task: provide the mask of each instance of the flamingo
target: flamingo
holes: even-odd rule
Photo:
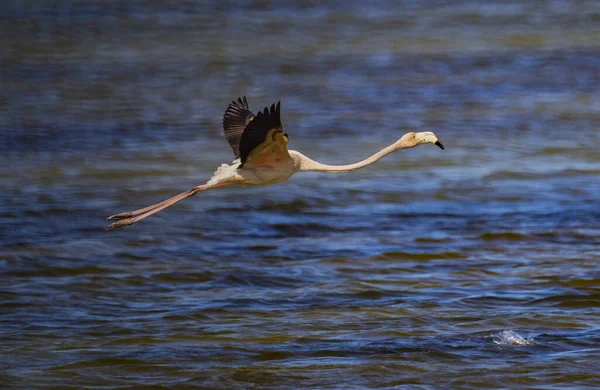
[[[338,174],[354,171],[369,165],[395,151],[414,147],[423,144],[434,144],[444,149],[443,145],[433,132],[407,132],[400,139],[364,160],[348,165],[328,165],[317,162],[297,151],[287,149],[288,135],[284,133],[280,115],[280,102],[272,105],[254,115],[250,110],[246,96],[228,104],[223,119],[224,134],[236,157],[231,164],[222,164],[205,184],[199,185],[166,200],[138,210],[111,215],[108,219],[117,221],[109,225],[109,228],[116,228],[133,224],[202,191],[233,185],[268,185],[285,181],[297,172],[312,171]]]

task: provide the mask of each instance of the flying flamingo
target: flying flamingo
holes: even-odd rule
[[[113,215],[107,218],[115,221],[108,228],[116,228],[133,224],[201,191],[232,185],[267,185],[285,181],[295,173],[305,171],[311,171],[331,173],[342,173],[354,171],[374,163],[386,155],[398,150],[415,147],[421,144],[435,144],[444,150],[444,147],[433,132],[408,132],[397,141],[362,161],[348,165],[328,165],[317,162],[296,151],[287,149],[288,135],[284,133],[280,115],[280,103],[274,104],[255,115],[250,110],[245,96],[230,103],[224,114],[223,123],[224,134],[233,151],[235,158],[231,165],[223,164],[218,168],[209,181],[163,201],[138,210]]]

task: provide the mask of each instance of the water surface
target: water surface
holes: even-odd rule
[[[395,388],[403,386],[481,388],[589,388],[600,386],[600,288],[600,152],[600,5],[594,1],[470,2],[414,1],[338,2],[191,2],[169,5],[157,2],[114,3],[71,1],[2,6],[3,55],[0,96],[0,330],[0,382],[3,388],[289,388]],[[396,153],[369,167],[348,175],[300,174],[279,185],[256,188],[229,188],[203,193],[128,228],[106,232],[107,215],[147,206],[207,180],[218,165],[233,158],[221,131],[221,116],[229,101],[245,93],[255,111],[280,99],[290,147],[322,162],[344,164],[365,158],[410,130],[436,132],[447,148],[443,151],[430,145]]]

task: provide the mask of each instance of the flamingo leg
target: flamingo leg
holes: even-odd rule
[[[188,194],[196,188],[201,187],[198,186],[172,197],[162,201],[140,209],[132,211],[116,214],[109,217],[106,219],[112,220],[119,219],[123,219],[133,217],[147,212],[157,208],[169,202],[176,202],[192,195]]]
[[[106,218],[110,220],[116,219],[120,220],[113,223],[108,226],[108,228],[117,228],[133,224],[162,210],[170,206],[196,194],[198,192],[214,188],[225,186],[234,183],[230,182],[223,182],[210,185],[206,184],[194,187],[186,191],[168,199],[138,210],[116,214]]]

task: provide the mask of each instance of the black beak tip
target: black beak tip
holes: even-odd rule
[[[442,149],[443,150],[445,149],[443,145],[440,141],[436,141],[435,144],[436,145]]]

